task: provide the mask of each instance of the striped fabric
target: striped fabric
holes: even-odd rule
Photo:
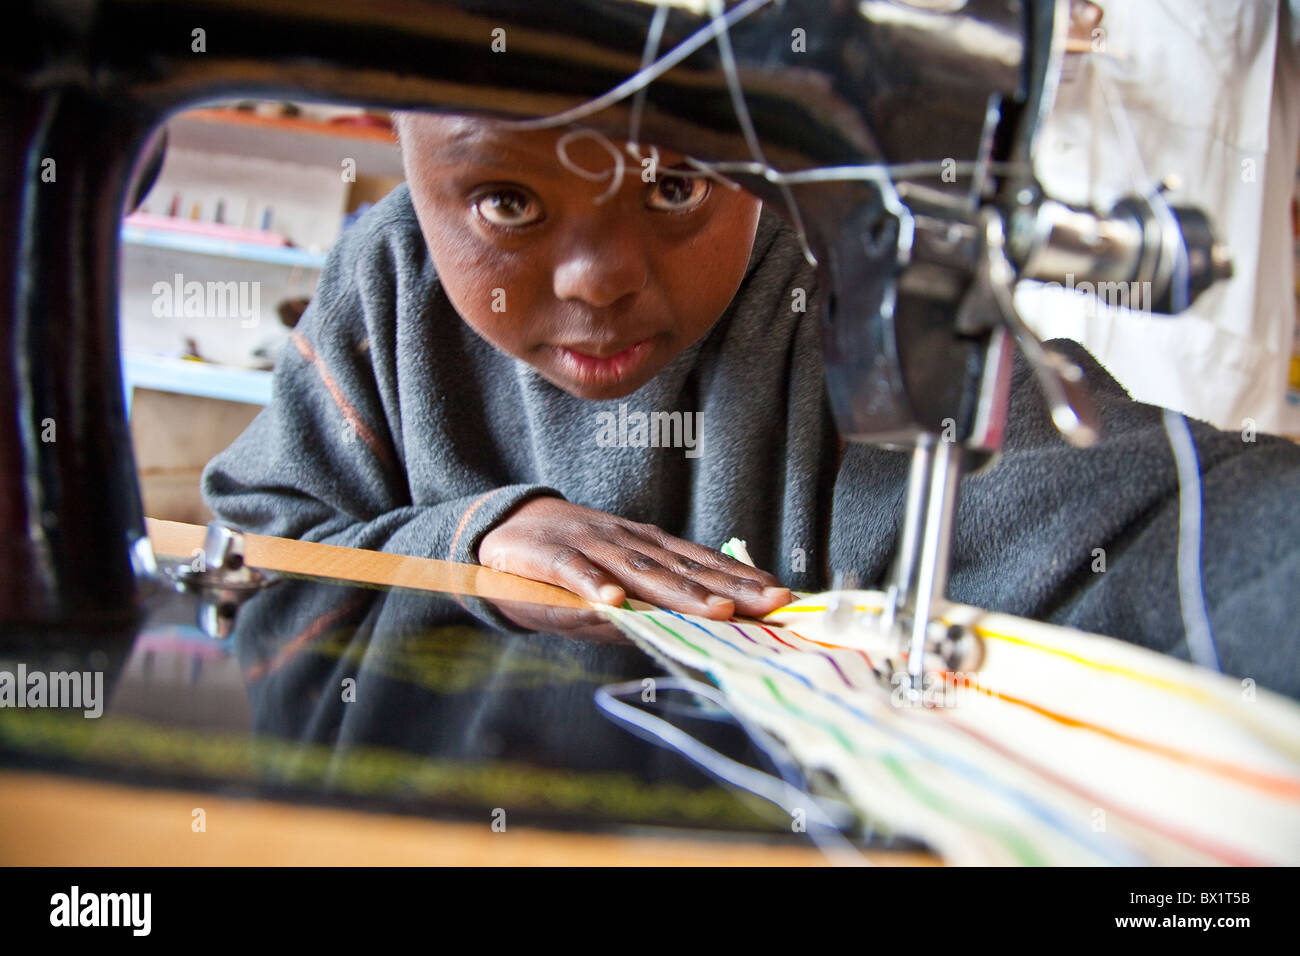
[[[900,684],[887,679],[892,648],[869,627],[882,597],[874,592],[842,592],[855,613],[830,615],[827,595],[806,596],[760,621],[716,622],[638,604],[603,609],[619,627],[650,653],[704,674],[725,693],[733,710],[780,739],[804,768],[832,774],[849,801],[877,826],[923,841],[950,863],[1042,865],[1235,865],[1300,863],[1300,706],[1280,696],[1123,642],[955,605],[945,607],[945,620],[972,626],[983,642],[983,659],[975,670],[959,674],[936,671],[927,678],[922,707],[908,702]]]

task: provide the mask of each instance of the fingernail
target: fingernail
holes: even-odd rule
[[[706,602],[706,606],[713,608],[720,608],[734,603],[730,599],[717,595],[711,595]]]
[[[613,605],[618,605],[622,603],[624,599],[624,593],[622,589],[617,586],[610,584],[599,587],[598,595],[602,603]]]
[[[784,603],[788,603],[791,597],[791,593],[788,588],[780,587],[768,587],[763,589],[763,597],[769,600],[780,601]]]

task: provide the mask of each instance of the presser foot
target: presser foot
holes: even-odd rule
[[[910,655],[916,629],[912,626],[898,627],[889,638],[899,650],[895,655],[884,657],[878,672],[896,702],[909,706],[940,707],[947,695],[933,693],[937,689],[942,690],[954,682],[961,683],[980,666],[984,652],[982,639],[969,626],[949,624],[936,619],[929,622],[923,659],[919,670],[911,666]]]
[[[917,630],[913,612],[892,603],[892,592],[880,611],[862,609],[851,596],[837,595],[828,607],[832,630],[845,645],[870,649],[874,670],[895,703],[906,706],[940,706],[946,695],[934,693],[953,684],[969,683],[984,659],[984,641],[971,627],[947,622],[937,617],[930,619],[925,630],[924,652],[918,670],[914,669],[911,651]]]

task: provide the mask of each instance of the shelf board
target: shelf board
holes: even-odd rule
[[[269,117],[250,111],[225,108],[192,109],[181,114],[184,118],[202,122],[245,126],[266,129],[376,142],[396,146],[395,133],[390,129],[339,123],[330,123],[296,117]]]
[[[123,379],[128,410],[134,388],[141,388],[260,405],[269,404],[272,394],[272,372],[234,367],[128,351],[121,353]]]
[[[342,125],[288,117],[267,117],[232,109],[195,109],[176,114],[168,122],[169,148],[260,157],[277,161],[338,168],[344,158],[355,160],[358,175],[400,179],[404,175],[399,148],[391,130]]]
[[[286,266],[320,270],[326,261],[326,254],[285,246],[284,247],[237,241],[123,224],[121,231],[122,241],[128,244],[209,256],[221,257]]]

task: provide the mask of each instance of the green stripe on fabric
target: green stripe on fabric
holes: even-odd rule
[[[879,758],[886,768],[913,796],[932,809],[989,833],[1005,845],[1022,865],[1044,866],[1047,862],[1027,839],[1015,830],[998,823],[980,819],[963,812],[924,787],[907,770],[901,761],[893,754],[882,754]],[[786,699],[772,679],[765,676],[762,680],[779,704],[793,714],[828,731],[849,753],[856,753],[851,740],[845,732],[830,722],[806,713]]]
[[[1049,863],[1028,839],[1013,828],[994,820],[968,813],[944,799],[938,794],[924,787],[896,755],[885,753],[877,757],[899,784],[921,803],[932,809],[966,825],[983,831],[1002,843],[1021,865],[1044,866]],[[851,737],[835,723],[805,711],[786,698],[771,677],[761,676],[761,680],[778,704],[797,718],[824,729],[849,753],[859,757]],[[711,660],[711,654],[659,620],[654,614],[647,614],[650,620],[677,640]],[[725,686],[711,673],[709,678],[725,691]]]
[[[712,655],[708,653],[705,649],[691,642],[674,630],[661,622],[658,618],[652,615],[648,615],[651,621],[684,644],[693,649],[707,658],[712,659]]]
[[[806,713],[794,705],[785,698],[770,677],[763,676],[762,680],[779,704],[795,715],[826,730],[850,753],[856,753],[850,738],[837,726],[830,722]]]
[[[884,766],[913,796],[932,809],[989,833],[999,840],[1009,849],[1022,865],[1044,866],[1048,863],[1037,851],[1031,843],[1015,830],[997,822],[977,818],[952,805],[925,787],[911,775],[898,758],[891,754],[882,754],[880,759]]]

